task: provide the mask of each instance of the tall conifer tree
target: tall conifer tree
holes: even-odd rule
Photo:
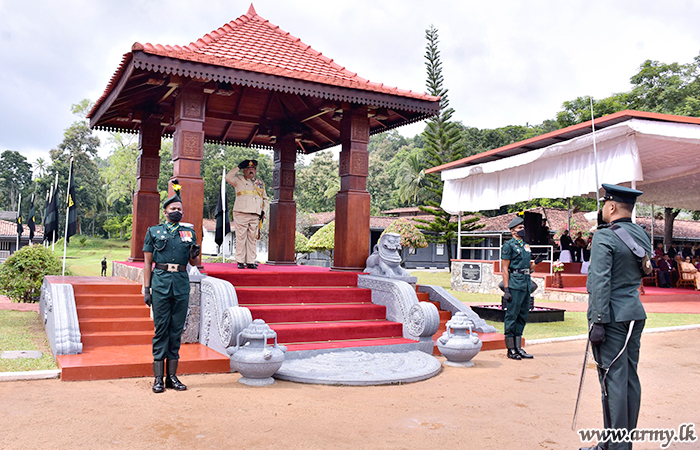
[[[440,59],[438,31],[432,24],[426,31],[427,42],[425,55],[427,72],[427,79],[426,83],[429,95],[440,96],[440,110],[438,115],[428,121],[423,135],[425,140],[426,161],[429,167],[435,167],[457,159],[461,156],[460,132],[457,124],[450,120],[455,111],[450,107],[447,95],[448,90],[443,86],[442,65]],[[447,248],[448,263],[453,259],[451,243],[457,238],[458,222],[450,222],[452,215],[440,208],[443,185],[439,174],[428,174],[426,187],[433,195],[434,200],[425,201],[426,206],[419,206],[420,210],[434,216],[432,220],[415,219],[425,225],[416,225],[419,229],[429,232],[425,237],[429,242],[445,244]],[[462,230],[467,231],[483,227],[474,224],[479,218],[474,217],[467,220],[462,221]]]

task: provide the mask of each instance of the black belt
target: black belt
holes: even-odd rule
[[[164,270],[170,272],[185,272],[187,267],[186,265],[170,264],[166,264],[156,263],[155,266],[156,269]]]
[[[510,274],[511,273],[522,274],[530,274],[530,269],[509,269]]]

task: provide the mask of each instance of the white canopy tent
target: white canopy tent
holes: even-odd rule
[[[653,115],[655,120],[637,117],[653,116],[647,113],[623,112],[632,117],[595,132],[599,183],[631,185],[645,192],[638,201],[669,207],[700,210],[700,122],[690,118],[672,119],[678,116]],[[454,168],[434,168],[429,171],[442,170],[443,189],[442,208],[454,214],[464,212],[496,209],[504,205],[540,198],[568,198],[574,196],[598,196],[595,173],[595,164],[592,132],[541,148],[529,149],[524,145],[519,148],[520,153],[500,159]],[[461,165],[458,160],[453,166]]]

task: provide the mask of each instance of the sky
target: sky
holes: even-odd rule
[[[415,0],[355,0],[348,2],[321,0],[257,0],[253,3],[258,14],[365,79],[425,93],[425,30],[433,24],[439,31],[444,81],[455,120],[479,128],[495,128],[510,125],[536,124],[555,117],[563,102],[587,95],[600,98],[631,89],[629,79],[646,59],[687,64],[700,53],[700,2],[688,0],[529,1]],[[40,157],[50,161],[48,152],[62,141],[64,129],[77,119],[70,111],[71,105],[85,98],[94,101],[99,98],[121,60],[135,42],[185,45],[247,12],[251,1],[227,0],[64,0],[58,1],[0,0],[0,151],[17,150],[31,162]],[[397,129],[409,137],[423,131],[422,123]],[[106,144],[99,154],[104,158],[110,153]]]

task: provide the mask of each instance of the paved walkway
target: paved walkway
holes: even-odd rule
[[[0,295],[0,310],[26,311],[32,311],[39,312],[39,303],[15,303],[11,301],[9,297]]]

